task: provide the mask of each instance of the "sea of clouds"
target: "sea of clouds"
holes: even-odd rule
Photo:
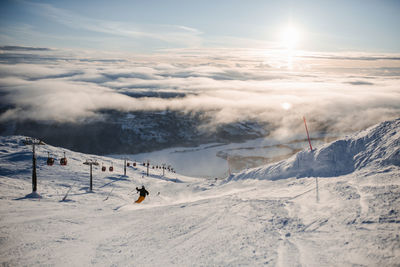
[[[211,119],[207,127],[213,128],[221,124],[244,121],[258,121],[268,126],[273,137],[285,137],[303,131],[302,117],[306,116],[311,128],[317,130],[343,133],[362,129],[381,121],[400,117],[400,56],[384,54],[338,53],[316,53],[298,52],[290,54],[280,50],[212,49],[185,49],[165,50],[149,55],[144,55],[22,47],[2,46],[0,50],[0,86],[1,106],[0,123],[29,120],[44,122],[71,122],[84,123],[88,120],[101,119],[103,110],[115,110],[124,112],[139,111],[178,111],[190,114],[203,114]]]

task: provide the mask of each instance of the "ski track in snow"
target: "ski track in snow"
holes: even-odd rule
[[[400,166],[387,164],[360,169],[337,177],[318,177],[319,200],[316,196],[316,177],[290,178],[277,180],[243,179],[232,179],[228,181],[210,181],[168,173],[162,178],[158,172],[143,178],[144,167],[127,168],[127,178],[120,174],[123,165],[114,159],[114,173],[102,173],[98,168],[94,169],[93,192],[88,192],[88,168],[81,163],[88,158],[96,159],[100,162],[110,162],[111,159],[67,151],[68,167],[43,165],[48,152],[61,155],[63,150],[49,146],[38,148],[38,186],[42,199],[25,198],[32,191],[29,168],[31,161],[30,147],[19,146],[20,137],[2,137],[0,155],[0,265],[9,266],[242,266],[398,266],[400,259]],[[138,198],[135,188],[143,183],[151,193],[141,205],[132,203]],[[254,178],[250,169],[248,178]],[[390,161],[397,162],[391,155]],[[261,167],[257,172],[262,173]]]

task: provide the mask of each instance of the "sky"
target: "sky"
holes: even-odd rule
[[[89,119],[101,119],[101,110],[116,110],[125,112],[170,110],[194,114],[203,113],[210,125],[200,125],[211,130],[219,125],[247,121],[257,121],[269,126],[273,136],[283,136],[303,132],[302,116],[307,116],[311,128],[339,133],[359,130],[379,122],[400,117],[400,35],[397,30],[400,23],[400,1],[223,1],[151,1],[19,1],[1,1],[0,16],[0,122],[31,120],[50,122],[84,122]],[[167,99],[163,94],[176,95]]]
[[[400,52],[400,35],[397,30],[400,25],[400,1],[392,0],[342,0],[330,1],[308,0],[304,1],[232,0],[210,0],[132,1],[126,0],[104,1],[28,1],[22,0],[10,1],[6,0],[0,2],[0,44],[60,48],[91,49],[145,53],[151,53],[162,49],[211,47],[272,48],[283,46],[282,35],[288,27],[294,28],[297,35],[296,49],[311,51],[351,51],[374,52]]]

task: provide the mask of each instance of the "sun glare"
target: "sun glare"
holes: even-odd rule
[[[281,104],[281,107],[285,110],[289,110],[290,109],[292,105],[290,103],[286,102],[285,102]]]
[[[290,50],[295,49],[299,42],[300,38],[300,34],[299,30],[294,27],[290,26],[287,26],[281,33],[281,41],[283,46]]]

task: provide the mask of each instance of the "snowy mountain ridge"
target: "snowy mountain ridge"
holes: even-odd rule
[[[0,137],[0,265],[9,266],[275,266],[397,266],[400,261],[400,171],[398,158],[399,146],[399,119],[381,124],[359,133],[320,147],[311,152],[304,151],[285,161],[231,176],[228,182],[195,178],[151,168],[148,177],[144,165],[129,166],[123,176],[124,160],[85,154],[47,145],[37,147],[38,192],[42,198],[31,198],[32,147],[23,145],[24,136]],[[89,167],[82,164],[88,159],[97,160],[101,165],[93,168],[93,191],[89,191]],[[47,153],[59,160],[65,150],[69,162],[62,167],[57,160],[53,166],[46,165]],[[133,203],[138,197],[135,188],[144,184],[150,195],[140,204]],[[333,175],[326,179],[300,178],[299,175],[313,175]],[[331,153],[339,158],[349,153],[344,159],[332,161]],[[100,169],[103,164],[107,167],[105,173]],[[113,172],[108,171],[109,166],[115,167]],[[295,165],[298,158],[301,165]]]
[[[351,172],[365,168],[383,167],[389,165],[393,165],[400,166],[400,118],[393,121],[387,121],[371,127],[358,133],[322,146],[312,151],[305,150],[298,153],[286,160],[260,167],[247,170],[230,176],[228,180],[253,179],[260,179],[275,180],[293,177],[301,178],[304,177],[334,177],[351,173]]]

